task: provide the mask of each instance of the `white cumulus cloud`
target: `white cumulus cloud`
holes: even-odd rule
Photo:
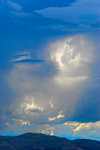
[[[49,116],[48,121],[52,121],[64,118],[64,114],[63,116],[62,111],[60,111],[56,117],[50,117]]]

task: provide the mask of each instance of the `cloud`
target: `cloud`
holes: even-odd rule
[[[57,18],[62,19],[69,22],[80,23],[81,26],[81,24],[87,28],[88,28],[88,25],[96,22],[99,21],[99,8],[100,2],[96,0],[97,1],[90,0],[86,1],[88,0],[79,0],[81,1],[76,1],[74,4],[69,7],[65,7],[61,8],[57,7],[56,9],[55,7],[47,8],[34,11],[46,17],[51,18]],[[83,10],[85,9],[86,11]]]
[[[27,13],[26,13],[23,11],[12,11],[11,9],[10,13],[11,11],[11,14],[17,17],[28,17],[32,15]]]
[[[21,113],[22,112],[23,112],[27,114],[28,113],[41,112],[45,109],[41,107],[37,105],[36,105],[34,101],[35,101],[35,98],[31,96],[26,96],[25,99],[25,101],[28,101],[29,99],[33,102],[31,103],[30,104],[25,102],[21,104],[20,105],[20,106],[17,111]]]
[[[80,84],[80,82],[82,82],[86,81],[89,77],[88,76],[84,76],[72,77],[67,77],[60,75],[62,76],[58,76],[54,78],[54,81],[58,83],[58,85],[64,87],[69,86],[69,87],[73,85],[74,87],[76,84]]]
[[[58,115],[55,117],[50,117],[49,116],[48,121],[52,121],[57,120],[64,118],[64,114],[63,116],[62,111],[60,111]]]
[[[25,121],[16,119],[11,119],[17,123],[21,124],[22,125],[30,125],[30,122],[29,121]]]
[[[83,121],[83,123],[71,121],[66,122],[62,124],[63,123],[59,124],[50,124],[36,125],[36,127],[28,121],[26,121],[18,119],[14,119],[11,121],[15,122],[15,123],[11,125],[11,123],[7,122],[5,124],[7,127],[8,128],[10,129],[10,126],[13,130],[13,132],[17,131],[17,132],[22,130],[24,134],[25,131],[30,132],[28,131],[34,132],[32,131],[45,134],[50,135],[52,135],[64,137],[71,139],[75,139],[78,138],[83,139],[83,138],[87,139],[100,140],[100,121],[94,122],[84,123]],[[21,127],[26,127],[28,128],[24,128],[24,130],[23,131]]]
[[[22,9],[22,8],[18,3],[8,0],[7,1],[7,5],[8,3],[9,7],[16,11],[21,11]]]
[[[35,59],[29,59],[31,58],[27,59],[27,57],[20,57],[19,60],[17,59],[13,62],[16,63],[43,63],[44,61],[45,60]]]
[[[90,126],[88,122],[98,121],[100,117],[99,104],[99,69],[100,60],[99,47],[99,32],[97,31],[99,27],[98,15],[99,5],[99,1],[89,0],[70,1],[62,0],[56,1],[58,0],[46,0],[44,4],[41,0],[33,2],[32,0],[26,1],[22,1],[2,0],[0,7],[1,15],[1,36],[1,41],[5,41],[1,45],[1,55],[0,60],[2,64],[0,70],[0,120],[0,133],[7,133],[18,129],[19,133],[31,131],[35,132],[34,126],[50,124],[47,128],[52,128],[53,130],[52,134],[55,134],[59,136],[67,136],[71,137],[72,135],[76,137],[89,137],[93,135],[97,138],[98,133],[100,135],[97,129],[91,127],[89,130],[84,127]],[[49,129],[45,131],[52,133]],[[27,121],[31,124],[29,126]],[[17,119],[15,121],[11,119]]]
[[[50,107],[53,109],[55,108],[53,99],[52,98],[49,102]]]
[[[19,4],[21,3],[14,2],[10,0],[5,0],[7,1],[3,1],[4,7],[5,5],[8,9],[8,14],[10,11],[10,14],[15,16],[18,17],[25,17],[30,16],[30,14],[25,12],[23,9],[23,7]]]
[[[92,139],[94,135],[98,140],[98,138],[100,135],[100,134],[97,133],[100,131],[100,121],[96,121],[98,122],[88,122],[86,123],[82,122],[84,123],[76,122],[65,122],[63,125],[66,127],[65,130],[64,128],[64,132],[67,127],[68,128],[71,128],[70,134],[72,134],[72,136],[76,138],[76,137],[85,138]]]
[[[29,56],[22,56],[18,58],[12,60],[13,62],[17,62],[29,59],[31,59],[31,57]]]
[[[33,59],[30,53],[26,51],[21,52],[23,53],[17,54],[16,54],[14,59],[12,59],[12,62],[17,63],[42,63],[45,61],[41,59]]]
[[[100,130],[100,121],[97,122],[94,122],[94,123],[81,123],[73,130],[74,131],[74,134],[73,134],[75,136],[76,134],[81,134],[82,131],[84,132],[84,131],[90,131],[91,133],[94,133],[97,131],[94,132],[94,130]],[[93,130],[93,131],[92,130]],[[92,131],[92,132],[91,131]]]
[[[52,136],[54,135],[54,133],[55,127],[52,126],[48,124],[49,125],[44,125],[38,126],[38,130],[36,130],[40,133],[44,134],[48,134]]]
[[[57,69],[58,72],[59,73],[54,76],[54,81],[58,83],[60,86],[64,86],[66,85],[71,86],[79,83],[80,85],[80,82],[83,82],[89,78],[89,66],[93,59],[93,48],[91,43],[87,38],[88,42],[86,41],[85,36],[79,35],[77,36],[75,36],[67,38],[63,40],[60,40],[50,45],[49,50],[50,48],[50,57],[52,62],[53,62]],[[79,39],[78,43],[77,40],[77,39]]]
[[[63,124],[55,124],[49,125],[49,124],[38,126],[38,130],[36,130],[40,133],[48,134],[51,135],[51,134],[57,136],[65,137],[71,139],[82,138],[80,139],[84,138],[91,139],[100,140],[100,121],[96,122],[84,123],[69,121],[71,122],[66,122]]]
[[[25,6],[26,9],[29,9],[29,11],[32,11],[46,8],[57,7],[69,7],[77,0],[66,0],[68,1],[64,0],[54,0],[56,1],[50,0],[52,1],[48,0],[44,0],[44,2],[41,0],[36,0],[35,2],[31,1],[28,1]],[[29,8],[30,6],[30,9]]]
[[[81,124],[78,122],[66,122],[62,125],[66,126],[75,127]]]
[[[7,126],[11,125],[7,122],[7,123],[4,124]]]
[[[83,58],[80,54],[79,52],[74,58],[70,59],[69,64],[71,64],[75,66],[76,67],[81,67],[83,62],[84,64],[86,62],[87,64],[88,60],[87,58]]]
[[[7,111],[3,110],[4,120],[11,120],[14,118],[18,120],[28,120],[32,124],[38,125],[43,124],[60,124],[69,121],[80,121],[81,116],[78,117],[76,116],[84,110],[80,110],[78,113],[76,110],[80,101],[82,100],[81,96],[86,89],[87,85],[90,81],[91,77],[91,63],[93,63],[93,52],[94,46],[90,38],[84,35],[76,35],[70,36],[53,42],[48,44],[41,55],[45,62],[45,63],[34,64],[32,63],[14,63],[8,74],[7,79],[6,79],[10,89],[13,93],[12,97],[7,105],[5,104]],[[17,54],[12,60],[18,59],[14,61],[19,61],[27,57],[34,58],[30,53],[24,53]],[[49,70],[54,70],[51,72],[47,71],[49,65]],[[69,63],[74,59],[74,63]],[[89,118],[85,120],[90,122]],[[80,57],[76,58],[80,53]],[[10,112],[8,116],[7,112]],[[45,72],[45,77],[44,75]],[[4,121],[7,122],[9,121]],[[88,115],[89,116],[89,112]]]
[[[88,52],[89,54],[91,50],[92,52],[92,45],[90,48],[90,45],[91,43],[90,44],[86,42],[85,36],[79,35],[77,36],[75,36],[67,38],[63,40],[60,40],[55,43],[51,45],[50,46],[50,56],[52,61],[55,62],[58,67],[59,70],[69,71],[72,69],[68,68],[67,68],[71,66],[73,70],[75,67],[76,69],[83,66],[84,64],[88,64],[91,60],[92,59],[92,55],[88,56]],[[86,48],[88,49],[87,53],[84,52],[83,49],[87,49]],[[77,39],[80,39],[78,42]],[[88,40],[87,38],[88,42],[90,42],[89,40]],[[66,67],[66,63],[67,65],[68,66]],[[81,46],[81,50],[80,48]],[[55,52],[54,50],[55,48]]]

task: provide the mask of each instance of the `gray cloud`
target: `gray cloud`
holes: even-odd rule
[[[90,37],[86,35],[78,34],[80,35],[69,36],[49,43],[41,53],[41,57],[45,60],[45,63],[35,63],[37,64],[29,63],[13,63],[14,61],[18,61],[29,58],[34,59],[30,51],[26,52],[27,51],[20,51],[20,53],[16,53],[9,63],[13,64],[11,68],[7,73],[7,76],[5,76],[6,81],[11,93],[13,93],[12,97],[8,98],[9,99],[7,103],[3,103],[3,107],[0,109],[2,113],[0,114],[2,125],[4,129],[1,128],[2,132],[8,133],[12,128],[12,132],[17,134],[32,131],[37,132],[36,128],[41,125],[49,125],[44,128],[41,127],[41,132],[53,135],[53,134],[58,135],[65,135],[64,128],[69,136],[73,135],[73,138],[81,133],[83,136],[83,130],[75,132],[75,128],[77,131],[77,127],[81,125],[79,121],[82,122],[88,126],[86,122],[94,121],[98,121],[98,118],[95,117],[96,112],[91,109],[91,111],[87,112],[88,108],[90,108],[88,105],[88,101],[90,104],[90,99],[86,98],[84,101],[84,94],[91,85],[92,87],[93,78],[93,74],[91,70],[95,60],[94,57],[94,53],[95,45]],[[93,134],[97,134],[97,131],[93,128],[92,132],[88,131],[89,135]],[[70,121],[78,121],[78,122],[72,123],[74,122],[64,124],[60,126],[60,124],[64,123]],[[49,69],[53,68],[54,71],[50,72],[52,73],[46,71],[49,65]],[[40,73],[42,72],[46,72],[45,76]],[[91,103],[92,106],[97,107],[96,105]],[[91,118],[91,114],[94,114],[94,116]],[[68,125],[65,129],[66,124]],[[73,125],[73,129],[71,128]],[[85,131],[87,132],[87,128]]]
[[[75,138],[80,136],[84,138],[92,138],[92,134],[97,139],[99,139],[99,122],[100,118],[99,101],[100,73],[99,69],[100,59],[99,33],[99,1],[87,0],[72,1],[60,0],[50,1],[46,0],[46,2],[42,4],[42,0],[36,0],[36,3],[30,0],[26,1],[19,1],[1,0],[0,3],[1,32],[0,57],[0,94],[0,134],[18,134],[26,132],[37,132],[37,127],[40,126],[38,132],[54,135],[53,134],[60,136],[66,136]]]
[[[76,103],[79,100],[86,83],[90,80],[91,74],[90,69],[91,71],[91,64],[93,61],[93,45],[90,40],[85,36],[81,35],[77,35],[75,36],[71,36],[61,40],[55,41],[57,42],[52,43],[47,47],[46,48],[44,57],[46,61],[48,67],[48,64],[53,64],[50,66],[54,66],[54,67],[56,71],[51,74],[44,77],[37,75],[41,74],[41,69],[45,69],[43,64],[31,65],[33,64],[23,64],[17,63],[19,64],[14,64],[12,69],[8,78],[8,82],[10,86],[10,87],[16,94],[16,95],[11,102],[8,107],[9,111],[13,113],[13,118],[17,117],[21,120],[27,120],[27,117],[31,123],[39,123],[37,124],[52,122],[52,121],[55,123],[64,122],[64,120],[71,120],[71,119],[75,120],[75,113]],[[34,72],[38,72],[36,76]],[[21,58],[23,57],[22,55]]]

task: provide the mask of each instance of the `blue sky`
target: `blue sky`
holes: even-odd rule
[[[1,84],[0,89],[0,134],[6,135],[9,134],[19,134],[27,132],[39,132],[71,138],[89,138],[99,140],[100,122],[100,82],[100,73],[99,69],[100,59],[99,60],[100,55],[99,50],[100,46],[99,42],[100,30],[100,17],[99,12],[100,2],[91,0],[50,0],[32,0],[1,0],[0,3],[0,73],[1,76],[0,81]]]

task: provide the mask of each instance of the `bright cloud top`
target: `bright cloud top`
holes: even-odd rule
[[[78,82],[83,81],[89,78],[90,71],[89,73],[90,68],[89,67],[93,59],[93,48],[94,48],[92,43],[91,42],[87,37],[82,35],[77,35],[79,36],[74,36],[67,38],[63,39],[65,40],[60,40],[55,43],[50,45],[50,56],[51,60],[54,64],[58,71],[58,73],[54,78],[54,80],[60,84],[60,85],[69,84],[69,85],[73,83],[77,84]]]
[[[55,43],[50,45],[50,51],[51,59],[52,61],[57,63],[58,67],[58,69],[68,72],[70,72],[70,71],[84,66],[84,65],[89,63],[90,61],[91,63],[92,58],[92,54],[93,50],[91,41],[85,36],[81,35],[77,35],[75,36],[71,36],[73,37],[66,38],[62,40],[59,40]]]
[[[63,116],[62,111],[60,111],[56,117],[50,117],[49,116],[48,121],[54,121],[55,120],[64,118],[64,114]]]

